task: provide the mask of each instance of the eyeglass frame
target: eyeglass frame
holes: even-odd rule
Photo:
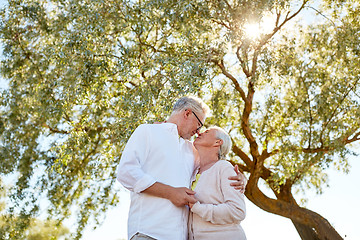
[[[194,115],[200,124],[200,128],[199,126],[196,131],[198,132],[204,125],[199,118],[195,113],[195,112],[191,110],[191,111]]]

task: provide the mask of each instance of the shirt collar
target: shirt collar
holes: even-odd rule
[[[179,136],[177,125],[173,123],[171,123],[165,122],[167,123],[162,123],[163,126],[173,134]]]

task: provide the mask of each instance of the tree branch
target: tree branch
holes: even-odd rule
[[[214,20],[216,19],[211,19],[211,21],[212,21],[222,26],[223,26],[229,30],[232,30],[232,28],[222,21]]]
[[[254,162],[238,147],[234,144],[233,145],[232,149],[234,153],[242,159],[246,165],[239,164],[239,163],[232,160],[229,161],[234,165],[238,165],[239,169],[243,172],[247,172],[251,174],[254,173]],[[275,181],[270,178],[273,174],[273,172],[262,164],[259,169],[260,169],[259,174],[260,172],[259,177],[260,177],[266,181],[271,189],[275,192],[277,191],[275,187],[273,187],[277,185]],[[273,155],[277,153],[279,151],[274,151],[270,153],[269,154],[266,150],[264,151],[263,151],[260,157],[260,161],[264,162],[264,160]],[[289,186],[290,182],[289,180],[287,184]]]
[[[71,133],[69,132],[64,130],[60,130],[50,127],[48,124],[44,123],[42,125],[47,128],[53,133],[67,134]]]
[[[233,10],[231,6],[227,0],[223,0],[226,4],[230,11]]]
[[[277,17],[276,18],[275,27],[278,27],[279,22],[281,14],[281,13],[277,8],[276,13]]]
[[[268,42],[268,40],[274,36],[286,23],[299,14],[309,0],[304,0],[300,8],[293,14],[289,17],[290,12],[287,12],[286,16],[283,22],[278,26],[280,16],[280,12],[277,13],[276,26],[273,30],[273,32],[269,34],[265,34],[259,43],[255,50],[255,52],[259,51],[262,47],[264,45]]]
[[[221,69],[222,73],[232,81],[235,86],[235,89],[239,92],[241,97],[245,102],[247,101],[245,93],[234,76],[231,75],[226,69],[224,65],[224,64],[223,60],[210,60],[214,63]]]
[[[257,68],[257,64],[258,56],[260,52],[260,49],[256,50],[255,50],[252,61],[252,67],[251,71],[250,76],[254,76],[256,72]]]
[[[121,60],[121,57],[111,54],[95,54],[92,56],[97,57],[107,57],[118,58],[116,59]]]
[[[233,145],[232,150],[235,154],[241,158],[250,169],[253,168],[254,163],[253,162],[247,155],[245,152],[244,152],[238,147],[234,144]]]
[[[248,67],[246,63],[242,58],[240,55],[240,49],[241,49],[243,44],[240,44],[242,45],[238,47],[236,53],[237,57],[239,60],[244,73],[246,76],[247,77],[249,78],[251,75],[248,69]]]
[[[261,166],[263,163],[258,164],[259,166],[257,166],[257,162],[259,159],[260,153],[259,155],[258,145],[251,131],[249,121],[250,115],[252,111],[252,107],[253,99],[255,91],[254,87],[254,83],[250,80],[248,84],[248,94],[245,103],[245,105],[242,116],[241,127],[245,136],[248,141],[250,145],[250,152],[254,160],[254,166],[255,168]]]
[[[335,114],[340,107],[342,103],[353,89],[355,88],[357,84],[360,80],[360,78],[358,78],[355,82],[344,95],[340,101],[338,103],[327,122],[323,123],[322,128],[322,130],[320,134],[320,139],[321,143],[322,141],[323,134],[326,129],[328,125],[332,120],[334,118]]]
[[[253,79],[249,81],[248,88],[248,92],[247,101],[245,101],[245,106],[242,119],[242,128],[246,138],[248,139],[252,156],[254,157],[255,165],[256,167],[256,162],[259,156],[258,147],[254,137],[252,135],[249,124],[249,118],[252,108],[252,102],[255,91],[254,88],[254,84]],[[242,66],[243,70],[247,77],[254,77],[257,69],[257,64],[258,56],[262,47],[267,43],[269,39],[273,37],[284,25],[286,23],[297,15],[304,7],[308,0],[304,0],[302,6],[294,14],[289,17],[290,12],[288,12],[284,20],[279,26],[275,27],[272,33],[264,35],[264,36],[256,47],[254,51],[254,55],[253,55],[251,72],[249,73],[245,66],[247,65],[243,62],[240,56],[238,56]],[[237,56],[239,51],[238,47]],[[278,17],[279,19],[279,12]]]
[[[350,136],[345,139],[345,143],[348,144],[356,141],[360,141],[360,130],[359,132],[355,134],[352,138],[349,139]]]
[[[237,165],[239,169],[242,173],[246,172],[250,172],[251,171],[246,165],[240,164],[239,163],[232,160],[228,160],[233,166]]]
[[[234,161],[230,161],[235,165],[238,165],[243,171],[247,172],[252,173],[252,169],[254,169],[254,162],[248,157],[246,153],[245,153],[238,147],[234,144],[232,148],[233,152],[243,160],[246,165],[246,166],[240,164]],[[261,168],[261,178],[268,182],[271,186],[271,183],[273,183],[270,179],[270,177],[273,173],[267,168],[263,166]],[[268,154],[270,155],[263,154],[262,157],[265,158],[266,158],[272,155]]]
[[[294,152],[298,152],[300,151],[304,153],[314,153],[325,152],[325,153],[336,149],[336,143],[340,142],[343,143],[344,146],[351,143],[358,141],[360,141],[360,131],[353,136],[353,137],[349,139],[350,136],[344,137],[340,137],[334,140],[327,146],[322,146],[318,148],[290,148],[286,150],[289,151]],[[279,150],[275,150],[273,151],[279,152]]]
[[[85,155],[81,162],[81,165],[83,165],[88,162],[89,157],[95,153],[97,148],[98,148],[101,138],[100,134],[98,134],[98,139],[96,140],[95,145],[92,150]]]
[[[337,25],[329,18],[323,14],[318,10],[311,6],[307,6],[305,7],[311,9],[315,11],[323,17],[330,21],[335,27]]]
[[[301,79],[303,83],[305,88],[306,88],[307,97],[308,101],[307,100],[309,110],[310,120],[310,127],[309,132],[310,130],[309,137],[309,141],[308,146],[309,150],[311,148],[312,138],[312,132],[313,120],[311,108],[311,102],[309,93],[309,89],[305,82],[304,78],[300,76],[300,80]]]

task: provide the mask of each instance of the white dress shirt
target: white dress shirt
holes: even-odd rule
[[[187,207],[177,207],[168,200],[147,194],[141,192],[157,182],[169,185],[175,187],[190,187],[191,181],[194,176],[195,165],[193,149],[192,143],[179,137],[177,127],[177,125],[170,123],[164,123],[160,124],[144,124],[139,126],[134,132],[127,143],[122,155],[117,171],[117,179],[123,186],[131,191],[131,199],[128,222],[128,239],[138,232],[142,233],[159,240],[186,240],[188,235],[187,224],[189,211]]]

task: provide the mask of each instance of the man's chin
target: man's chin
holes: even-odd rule
[[[183,138],[187,140],[191,140],[191,138],[195,135],[188,134],[186,135],[184,135]]]

